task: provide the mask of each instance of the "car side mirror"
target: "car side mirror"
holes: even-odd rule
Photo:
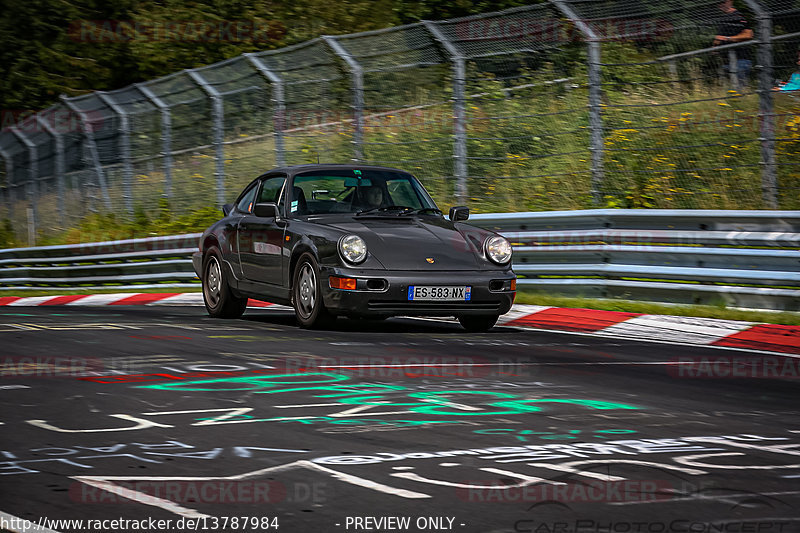
[[[455,206],[450,208],[449,213],[449,219],[454,222],[463,221],[468,220],[469,216],[469,208],[466,206]]]
[[[222,207],[222,211],[224,215],[224,216],[228,216],[231,212],[235,204],[229,203],[228,204],[224,204]]]
[[[255,204],[254,209],[254,215],[258,217],[265,218],[278,218],[279,213],[278,206],[274,203],[259,203]]]

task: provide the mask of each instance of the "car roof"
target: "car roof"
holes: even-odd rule
[[[262,174],[262,176],[273,173],[282,172],[292,175],[303,171],[320,170],[378,170],[408,173],[410,172],[397,168],[371,165],[367,164],[359,164],[351,163],[349,164],[304,164],[274,168]]]

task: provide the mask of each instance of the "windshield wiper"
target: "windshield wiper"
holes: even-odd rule
[[[406,211],[400,214],[401,216],[412,215],[424,214],[443,215],[442,211],[437,208],[427,207],[416,209],[410,211]]]
[[[393,206],[377,207],[357,212],[356,216],[366,215],[367,214],[380,213],[382,214],[387,213],[391,213],[404,214],[410,211],[414,211],[414,208],[406,206],[395,205]]]

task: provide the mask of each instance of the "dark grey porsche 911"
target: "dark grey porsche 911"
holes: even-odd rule
[[[419,181],[409,173],[397,169],[369,166],[316,164],[275,169],[250,182],[235,203],[223,206],[224,217],[204,232],[200,240],[200,251],[193,255],[194,268],[202,282],[205,305],[211,317],[236,318],[244,312],[248,297],[293,306],[300,326],[315,327],[338,316],[379,319],[397,315],[455,316],[468,331],[486,331],[511,307],[515,296],[516,278],[511,269],[511,245],[505,238],[489,231],[462,223],[470,215],[467,207],[453,207],[447,221]]]

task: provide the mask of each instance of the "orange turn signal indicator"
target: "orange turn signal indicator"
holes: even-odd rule
[[[329,279],[329,283],[330,287],[334,289],[351,290],[356,290],[356,279],[352,278],[348,278],[331,276]]]
[[[515,291],[516,289],[517,280],[516,279],[512,279],[510,285],[510,289],[511,291]]]

